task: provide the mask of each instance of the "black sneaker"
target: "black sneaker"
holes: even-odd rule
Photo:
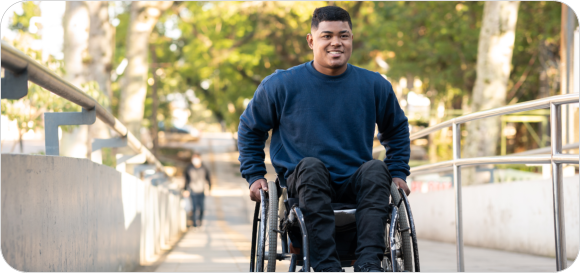
[[[364,263],[364,264],[357,266],[354,267],[354,271],[357,272],[384,272],[383,268],[380,265],[372,263]]]

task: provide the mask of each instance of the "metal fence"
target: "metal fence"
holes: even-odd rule
[[[27,95],[28,89],[28,80],[59,96],[72,102],[82,107],[82,112],[52,113],[44,113],[45,125],[45,145],[46,155],[59,155],[58,125],[69,125],[92,124],[98,118],[119,135],[119,137],[105,140],[96,140],[93,144],[93,151],[103,147],[119,147],[128,146],[139,155],[144,155],[147,161],[155,165],[161,172],[165,173],[163,166],[157,158],[118,120],[109,112],[79,88],[68,82],[25,54],[1,40],[1,65],[5,70],[5,75],[2,79],[2,99],[19,99]]]
[[[552,171],[551,176],[553,189],[554,211],[554,223],[556,250],[556,265],[558,271],[565,269],[567,265],[565,247],[564,212],[562,164],[579,164],[579,154],[562,154],[563,149],[578,149],[578,143],[569,144],[562,147],[562,117],[561,105],[579,103],[579,93],[560,95],[474,113],[458,117],[414,133],[410,135],[411,140],[419,139],[447,127],[452,127],[453,139],[453,160],[424,165],[411,168],[412,174],[438,172],[452,169],[456,202],[456,231],[457,253],[457,271],[464,271],[463,235],[461,185],[461,166],[489,164],[551,164]],[[490,117],[538,109],[550,108],[550,116],[551,147],[543,148],[514,155],[468,158],[460,158],[461,146],[460,142],[461,136],[460,126],[467,122]]]

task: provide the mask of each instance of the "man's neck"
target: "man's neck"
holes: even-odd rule
[[[342,74],[347,70],[348,64],[345,64],[344,66],[337,68],[328,68],[321,66],[315,61],[313,61],[313,68],[317,71],[323,74],[330,76],[337,76]]]

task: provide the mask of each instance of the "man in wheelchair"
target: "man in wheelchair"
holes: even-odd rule
[[[253,201],[260,201],[260,189],[267,191],[268,185],[265,179],[264,149],[269,130],[273,129],[270,147],[270,157],[281,184],[287,186],[288,195],[299,200],[298,206],[302,212],[308,236],[310,266],[316,271],[342,271],[335,243],[335,220],[331,203],[343,203],[356,204],[356,223],[357,237],[355,271],[383,271],[381,264],[385,250],[385,226],[389,217],[388,209],[391,181],[408,195],[410,191],[405,181],[409,171],[410,142],[408,121],[398,102],[390,82],[378,73],[347,64],[352,52],[354,39],[351,20],[348,12],[339,7],[329,6],[316,9],[313,14],[310,33],[306,37],[309,46],[313,51],[314,60],[285,70],[277,70],[262,81],[240,119],[238,134],[239,159],[242,176],[250,183],[250,196]],[[378,138],[387,151],[385,161],[372,160],[372,151],[375,123],[378,128]]]

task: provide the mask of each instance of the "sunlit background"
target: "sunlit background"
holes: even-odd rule
[[[333,2],[184,2],[143,4],[150,18],[131,18],[130,2],[110,2],[97,6],[86,6],[56,2],[40,2],[28,1],[12,5],[2,21],[2,39],[50,67],[100,100],[157,154],[177,153],[164,148],[169,140],[194,141],[205,132],[229,132],[235,137],[240,116],[261,80],[278,69],[284,69],[312,60],[312,54],[305,41],[313,9]],[[380,73],[392,83],[399,102],[409,119],[411,132],[483,108],[473,99],[477,68],[477,52],[484,2],[340,2],[341,6],[350,11],[353,22],[354,48],[350,63]],[[508,105],[562,93],[560,67],[561,3],[541,1],[537,2],[521,2],[517,14],[511,68],[504,94],[497,106]],[[32,85],[31,94],[23,100],[12,102],[2,101],[2,152],[21,153],[43,153],[42,111],[66,111],[74,106]],[[547,109],[503,117],[497,135],[495,154],[509,154],[546,146],[549,142]],[[451,131],[445,129],[426,138],[415,140],[412,144],[411,166],[450,159]],[[548,173],[539,166],[495,166],[489,182],[497,182],[545,177]],[[84,134],[77,129],[64,127],[59,136],[68,139],[64,154],[77,157],[86,157],[85,138],[108,133],[99,128]],[[570,109],[568,143],[578,142],[577,105]],[[450,186],[450,176],[437,175],[422,179],[438,183],[434,187],[423,183],[414,186],[424,189]],[[93,15],[102,22],[100,29],[88,27]],[[130,38],[130,28],[146,33],[146,37]],[[179,165],[180,158],[168,156],[168,165]],[[107,49],[96,49],[90,44],[109,45]],[[564,171],[568,174],[578,173],[577,168],[571,167]],[[463,136],[469,140],[469,129],[464,128]],[[83,72],[72,73],[66,69]]]

